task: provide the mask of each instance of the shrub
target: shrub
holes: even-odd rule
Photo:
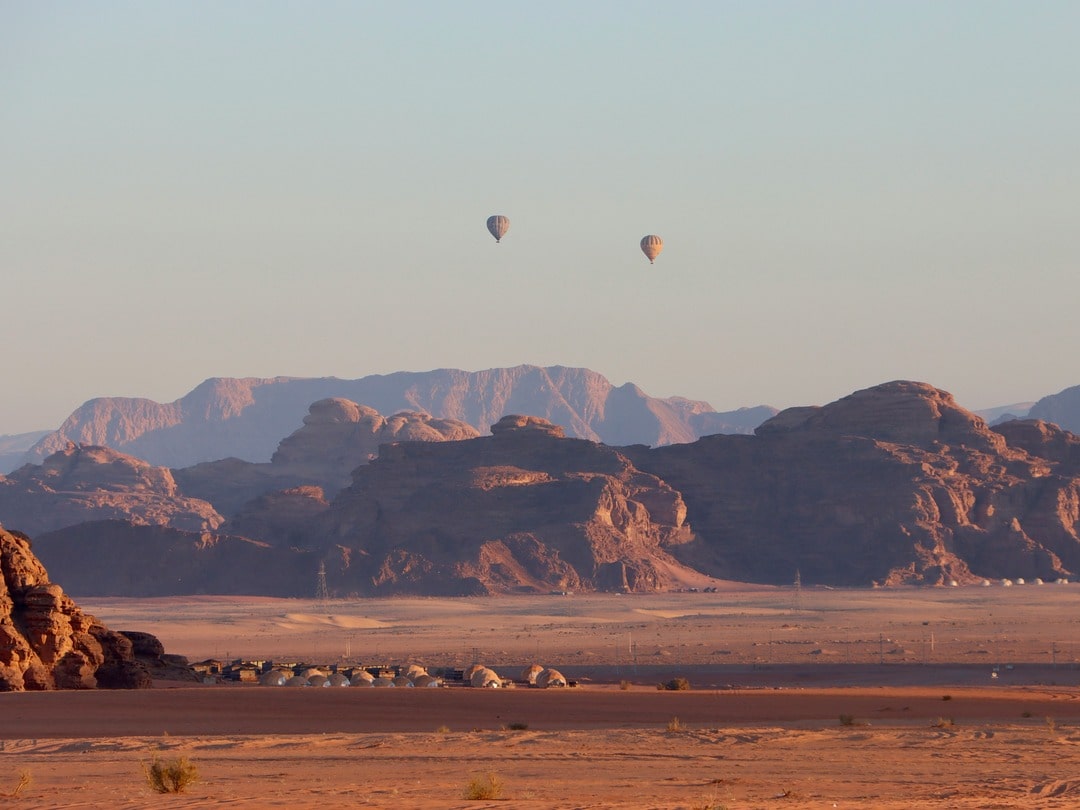
[[[186,758],[182,756],[172,761],[162,761],[155,756],[149,765],[144,765],[144,771],[150,788],[158,793],[182,793],[198,779],[197,767]]]
[[[0,793],[0,796],[7,798],[17,798],[20,792],[31,784],[32,780],[31,773],[27,770],[21,770],[19,776],[19,781],[13,789],[12,791],[5,793]]]
[[[506,725],[506,729],[513,731],[527,730],[529,726],[527,722],[511,722]]]
[[[839,715],[839,721],[841,725],[846,726],[853,726],[855,723],[855,719],[854,715],[843,713]]]
[[[629,681],[625,680],[621,680],[619,684],[620,690],[625,691],[629,690],[631,685]]]
[[[939,717],[936,722],[932,723],[932,727],[937,728],[941,728],[950,727],[954,725],[954,720],[950,717]]]
[[[945,701],[949,701],[953,698],[950,694],[946,694],[942,696],[942,700]]]
[[[440,734],[446,734],[450,733],[450,728],[445,725],[441,725],[435,729],[435,733]]]
[[[491,800],[500,798],[503,787],[502,780],[494,773],[474,776],[466,786],[463,796],[469,800]]]
[[[686,678],[678,677],[670,680],[663,684],[663,689],[671,691],[682,691],[690,689],[690,683]]]
[[[679,718],[677,716],[672,718],[669,722],[667,726],[667,731],[672,732],[678,732],[683,730],[683,726]]]

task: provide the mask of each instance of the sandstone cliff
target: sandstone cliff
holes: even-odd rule
[[[151,465],[108,448],[70,445],[48,457],[41,465],[26,465],[7,476],[0,476],[0,523],[34,536],[61,528],[91,521],[114,519],[140,524],[168,526],[191,531],[213,531],[225,521],[208,502],[183,496],[169,470]]]
[[[51,582],[45,569],[32,552],[27,536],[0,529],[0,691],[106,688],[138,688],[152,685],[149,670],[136,656],[132,640],[123,634],[109,630],[92,616],[84,613],[64,592],[60,586]],[[137,639],[144,650],[152,645],[147,644],[148,633]]]
[[[685,570],[671,557],[670,548],[691,539],[681,496],[655,477],[640,472],[616,451],[596,443],[562,437],[562,429],[541,418],[508,416],[492,427],[492,435],[462,442],[430,444],[400,443],[383,447],[378,460],[355,471],[353,487],[340,493],[319,525],[319,534],[333,549],[326,573],[337,592],[459,594],[570,589],[636,591],[670,587]]]
[[[1010,447],[1005,435],[990,430],[982,419],[956,405],[951,395],[921,383],[895,382],[860,391],[824,407],[788,409],[759,427],[755,436],[710,436],[691,445],[625,451],[638,467],[656,474],[682,493],[698,539],[673,551],[681,560],[717,577],[777,583],[792,582],[799,571],[803,582],[849,585],[964,582],[983,577],[1055,578],[1080,569],[1080,482],[1069,467],[1032,454],[1041,447],[1032,439],[1023,447]],[[1067,448],[1074,440],[1058,437],[1057,446]]]
[[[71,415],[58,430],[36,444],[24,460],[35,463],[72,442],[108,446],[158,465],[178,468],[234,456],[252,462],[268,462],[279,440],[295,428],[312,402],[329,398],[341,398],[365,404],[384,414],[412,411],[464,422],[483,432],[506,413],[532,413],[565,426],[570,435],[613,444],[643,443],[653,445],[690,441],[709,432],[748,432],[775,411],[767,407],[743,409],[725,414],[716,413],[707,403],[680,398],[660,399],[649,397],[631,383],[618,387],[589,369],[525,366],[476,372],[447,369],[368,376],[357,380],[279,378],[210,379],[174,403],[160,404],[146,399],[110,398],[91,400]]]

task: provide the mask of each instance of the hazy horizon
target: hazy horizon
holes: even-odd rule
[[[589,367],[617,385],[632,381],[652,396],[706,400],[716,409],[821,404],[891,379],[917,379],[948,391],[972,411],[1031,401],[1080,383],[1067,352],[1080,343],[1078,183],[1080,5],[1068,2],[674,3],[662,12],[642,2],[515,4],[204,2],[22,3],[0,0],[0,299],[5,305],[0,435],[54,428],[85,401],[107,395],[175,401],[208,377],[342,377],[449,368],[471,371],[523,365]],[[665,250],[651,266],[637,245],[647,232],[663,236]],[[511,230],[497,246],[484,226],[491,213],[510,217]]]

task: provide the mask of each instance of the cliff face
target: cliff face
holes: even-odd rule
[[[90,521],[115,519],[145,525],[161,525],[192,531],[213,531],[225,521],[210,504],[181,494],[170,471],[107,448],[69,445],[49,457],[40,465],[26,465],[7,476],[0,476],[0,522],[7,527],[35,535]]]
[[[682,570],[668,551],[691,537],[681,496],[655,477],[638,471],[618,452],[593,442],[563,438],[561,429],[540,418],[509,416],[492,427],[492,435],[463,442],[432,444],[402,443],[384,447],[377,461],[355,470],[353,487],[340,493],[319,525],[319,536],[333,549],[327,571],[332,586],[341,592],[462,594],[551,589],[648,590],[670,586]]]
[[[659,476],[683,494],[698,540],[674,551],[681,560],[715,576],[766,582],[791,582],[798,571],[803,581],[844,585],[964,582],[980,577],[1055,578],[1080,569],[1078,510],[1080,483],[1067,465],[1033,455],[1023,447],[1010,447],[1005,434],[990,430],[982,419],[957,406],[950,395],[921,383],[894,382],[861,391],[822,408],[789,409],[760,426],[754,437],[712,436],[688,446],[626,450],[636,465]],[[1036,441],[1027,442],[1029,450],[1040,449]],[[1061,448],[1071,442],[1059,437]]]
[[[232,457],[254,462],[268,462],[280,438],[296,428],[313,401],[335,398],[361,402],[386,415],[409,410],[466,423],[481,433],[506,413],[532,413],[565,426],[570,435],[613,444],[643,443],[651,445],[690,441],[707,432],[747,432],[773,411],[767,408],[744,409],[726,414],[716,413],[707,403],[680,398],[660,399],[649,397],[630,383],[616,388],[601,375],[586,369],[520,366],[476,372],[447,369],[371,376],[355,380],[278,378],[210,379],[174,403],[162,404],[143,399],[107,398],[92,400],[73,413],[58,430],[37,443],[24,459],[33,464],[71,443],[108,446],[158,465],[176,468]]]
[[[0,691],[105,688],[137,688],[151,686],[151,678],[147,667],[136,658],[132,640],[123,634],[111,631],[91,616],[82,612],[57,584],[51,583],[45,569],[32,552],[28,537],[0,529]]]
[[[325,497],[332,497],[351,483],[352,470],[376,457],[380,444],[398,441],[456,441],[475,437],[480,434],[469,425],[456,420],[435,418],[423,413],[401,412],[387,418],[372,409],[341,398],[331,398],[312,403],[300,429],[283,438],[269,463],[253,463],[231,458],[171,471],[185,494],[211,502],[223,515],[233,517],[248,501],[275,491],[305,487],[319,487]]]

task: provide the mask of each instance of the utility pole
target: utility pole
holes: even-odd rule
[[[319,608],[325,610],[328,606],[329,597],[328,592],[326,578],[325,562],[320,562],[317,577],[316,592],[315,596],[318,603]]]

